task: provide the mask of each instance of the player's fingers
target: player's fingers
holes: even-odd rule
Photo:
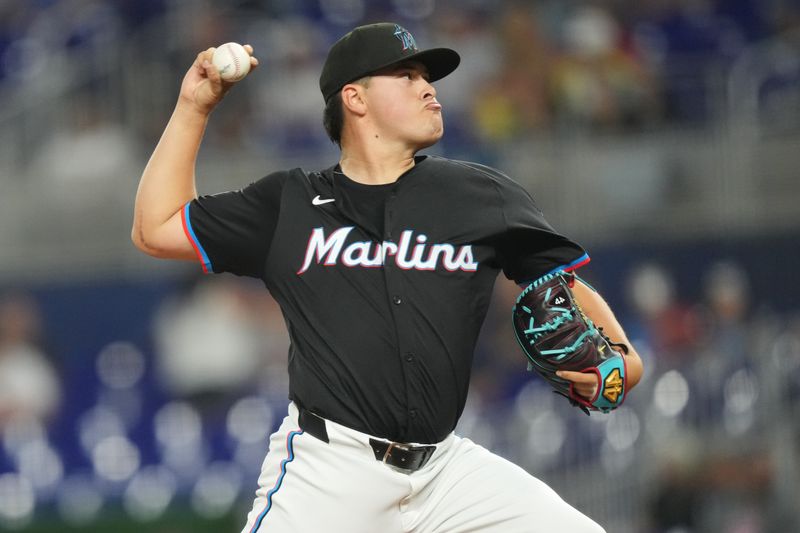
[[[248,44],[243,45],[243,47],[247,52],[250,56],[250,60],[251,70],[257,68],[259,64],[259,62],[257,58],[252,54],[254,54],[254,50],[252,46]]]
[[[592,372],[590,373],[570,371],[558,371],[556,375],[573,383],[576,392],[582,396],[589,398],[593,397],[597,390],[598,384],[598,378],[596,374]]]
[[[575,383],[597,383],[597,376],[593,373],[587,373],[581,372],[560,370],[555,373],[562,378],[571,381]]]
[[[213,64],[212,60],[214,52],[216,49],[215,47],[211,47],[203,51],[198,54],[199,63],[202,69],[205,76],[210,78],[214,77],[218,78],[219,76],[218,70]]]
[[[196,67],[205,75],[204,61],[211,61],[215,48],[214,47],[204,50],[198,53],[193,64]]]
[[[211,47],[201,53],[202,67],[206,76],[211,84],[211,90],[214,95],[221,96],[231,84],[223,80],[218,68],[213,63],[213,57],[216,47]]]
[[[213,64],[210,59],[203,59],[202,67],[206,76],[213,86],[218,86],[216,85],[222,86],[222,81],[221,76],[217,68]]]

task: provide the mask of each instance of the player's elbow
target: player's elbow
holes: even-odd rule
[[[131,239],[135,247],[142,252],[153,257],[159,257],[159,252],[157,247],[152,244],[150,239],[148,239],[145,233],[142,229],[139,224],[134,223],[131,232]]]
[[[135,219],[131,234],[131,239],[136,248],[150,256],[162,259],[196,260],[197,256],[195,250],[184,232],[180,216],[174,216],[161,224],[142,224],[139,219]]]
[[[136,248],[150,256],[165,259],[191,259],[195,258],[194,250],[185,233],[180,212],[180,210],[162,221],[151,216],[146,216],[137,212],[134,216],[131,234],[131,239]]]
[[[142,252],[150,256],[157,258],[166,258],[168,255],[166,248],[160,245],[158,239],[155,238],[152,232],[148,233],[142,228],[140,224],[134,223],[131,233],[131,239],[135,247]]]

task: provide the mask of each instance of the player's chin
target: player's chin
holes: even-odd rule
[[[417,145],[417,149],[419,150],[427,148],[437,143],[441,139],[442,135],[431,136],[423,139],[418,140]]]
[[[442,122],[431,124],[431,125],[425,138],[420,140],[421,148],[426,148],[433,145],[439,141],[443,137],[444,133],[444,127]]]

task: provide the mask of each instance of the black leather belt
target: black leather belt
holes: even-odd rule
[[[417,446],[369,438],[369,443],[374,452],[376,460],[383,462],[391,466],[405,470],[411,471],[415,471],[423,467],[429,461],[437,446],[430,445]]]
[[[412,445],[370,438],[369,443],[373,450],[376,459],[388,465],[405,471],[412,472],[421,468],[427,464],[436,449],[436,445]],[[299,408],[299,426],[305,432],[324,442],[329,442],[325,420],[317,415],[303,408]]]

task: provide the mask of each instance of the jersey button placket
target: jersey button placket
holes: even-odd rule
[[[407,364],[403,371],[406,375],[406,387],[413,378],[414,370],[412,365],[415,361],[414,353],[405,349],[408,345],[407,336],[410,332],[401,307],[406,302],[399,292],[403,291],[402,284],[403,275],[394,262],[394,258],[387,260],[384,266],[386,277],[387,289],[391,295],[390,300],[396,310],[394,314],[398,329],[398,351],[400,356]],[[397,190],[393,190],[387,199],[385,211],[384,233],[386,240],[391,241],[396,234],[393,230],[397,217]],[[418,409],[408,406],[407,416],[409,420],[415,420],[419,417]],[[407,388],[406,393],[410,404],[410,399]]]

